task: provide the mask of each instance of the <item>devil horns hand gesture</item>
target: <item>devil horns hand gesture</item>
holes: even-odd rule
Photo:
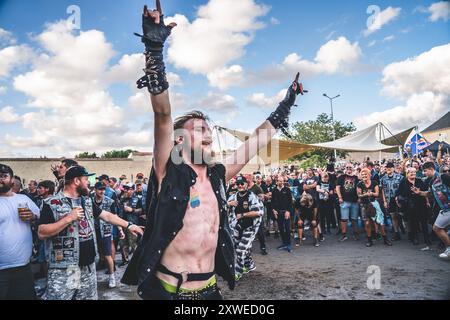
[[[142,20],[143,35],[134,34],[142,38],[142,42],[146,45],[146,51],[162,51],[164,43],[171,33],[172,29],[176,26],[176,23],[170,23],[169,25],[165,25],[160,0],[156,0],[156,9],[152,11],[148,10],[148,8],[145,4],[143,11]]]

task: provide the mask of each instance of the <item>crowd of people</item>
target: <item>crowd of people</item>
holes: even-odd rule
[[[95,185],[91,186],[87,177],[94,175],[88,172],[74,160],[67,159],[51,168],[56,177],[55,181],[46,180],[40,181],[30,180],[27,188],[22,188],[21,178],[15,175],[12,168],[0,164],[0,210],[6,231],[1,238],[0,253],[0,299],[35,299],[34,279],[47,278],[47,284],[41,298],[51,300],[97,299],[97,270],[104,268],[109,276],[109,288],[116,288],[115,267],[115,252],[120,251],[122,259],[121,266],[128,264],[130,256],[136,248],[138,237],[142,236],[145,224],[146,186],[143,174],[137,174],[135,182],[129,182],[124,175],[118,179],[102,175],[97,177]],[[32,263],[39,264],[41,270],[33,275],[30,257]]]
[[[450,242],[448,233],[450,205],[450,156],[439,151],[436,157],[429,153],[410,158],[406,154],[402,160],[337,163],[331,162],[324,168],[299,169],[294,166],[279,168],[266,176],[259,172],[238,175],[227,183],[226,196],[228,200],[228,225],[235,247],[235,278],[238,282],[243,275],[256,269],[251,253],[254,240],[258,240],[262,256],[267,254],[266,237],[280,238],[279,250],[290,252],[308,243],[311,236],[313,246],[318,247],[333,233],[341,243],[350,238],[357,241],[365,231],[366,247],[372,247],[377,240],[389,247],[404,237],[414,245],[419,245],[419,234],[423,235],[423,250],[429,250],[434,241],[444,251],[438,257],[450,260]],[[109,288],[116,288],[116,251],[121,253],[121,266],[127,265],[146,226],[148,179],[140,172],[134,181],[129,181],[125,175],[117,178],[100,175],[92,187],[87,177],[94,175],[68,158],[52,168],[56,181],[28,181],[28,188],[23,188],[21,179],[7,165],[0,165],[0,211],[8,213],[1,216],[6,229],[0,243],[0,299],[17,298],[35,298],[34,278],[47,278],[47,286],[42,299],[97,299],[96,271],[104,268],[109,276]],[[41,268],[33,276],[29,258]],[[190,205],[195,206],[195,198]]]
[[[442,259],[450,259],[450,243],[448,229],[450,222],[450,156],[440,149],[436,156],[429,152],[425,152],[413,157],[404,154],[403,159],[392,160],[337,163],[331,162],[324,168],[299,169],[294,166],[279,168],[270,174],[264,175],[259,172],[236,177],[229,182],[227,191],[228,203],[230,210],[230,225],[236,240],[236,249],[238,256],[236,279],[240,279],[243,274],[256,268],[251,257],[251,242],[257,237],[261,250],[261,254],[266,255],[265,237],[280,238],[281,242],[277,249],[292,252],[294,247],[300,247],[306,244],[308,234],[311,235],[313,245],[318,248],[325,239],[325,235],[335,234],[340,242],[347,241],[350,237],[357,242],[365,232],[365,247],[372,247],[377,240],[388,246],[404,238],[416,246],[420,244],[419,234],[423,234],[423,251],[430,250],[434,242],[443,251],[438,257]],[[261,211],[255,202],[252,194],[257,196],[264,209]]]

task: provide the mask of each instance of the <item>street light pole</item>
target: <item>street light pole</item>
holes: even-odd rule
[[[332,98],[330,97],[325,93],[322,95],[330,100],[331,110],[331,117],[333,132],[333,141],[337,140],[336,139],[336,135],[334,123],[334,119],[333,104],[333,100],[338,98],[339,96],[340,98],[340,94]],[[337,152],[335,148],[334,152],[335,162],[337,159]]]

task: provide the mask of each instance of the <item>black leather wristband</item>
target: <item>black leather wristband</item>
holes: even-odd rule
[[[145,75],[137,81],[137,85],[138,89],[143,89],[141,88],[147,87],[150,93],[154,95],[158,95],[165,91],[169,88],[169,84],[167,80],[165,69],[165,65],[163,60],[163,56],[162,52],[149,51],[145,52],[146,62],[146,68],[144,69]]]

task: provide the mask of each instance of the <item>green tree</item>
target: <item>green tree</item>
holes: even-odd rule
[[[83,152],[76,156],[76,158],[81,159],[94,159],[98,158],[97,154],[95,152],[93,153]]]
[[[305,144],[312,144],[333,141],[333,124],[331,120],[331,116],[323,112],[322,114],[318,115],[317,119],[304,122],[297,122],[293,124],[288,131],[293,138],[289,140]],[[325,164],[330,157],[334,155],[334,150],[316,149],[294,157],[289,160],[295,160],[300,161],[310,159],[307,164],[312,164],[316,163],[319,165]],[[357,130],[353,123],[343,123],[340,121],[334,121],[334,129],[336,133],[336,139],[339,139]],[[338,151],[338,157],[345,157],[347,153]],[[284,139],[288,139],[288,137],[284,135]],[[312,157],[316,155],[318,157]]]
[[[116,159],[123,158],[128,158],[129,155],[134,152],[138,152],[135,150],[112,150],[107,152],[102,155],[102,158],[118,158]]]

